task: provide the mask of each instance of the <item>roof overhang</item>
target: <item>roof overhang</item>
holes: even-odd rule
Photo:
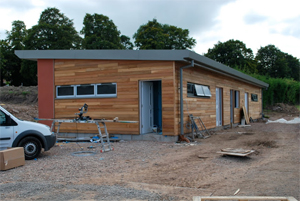
[[[39,59],[81,59],[112,60],[131,60],[174,61],[191,62],[189,61],[194,60],[196,66],[237,79],[266,89],[269,85],[268,84],[236,70],[213,60],[189,50],[16,50],[15,53],[20,59],[32,60],[36,61]]]

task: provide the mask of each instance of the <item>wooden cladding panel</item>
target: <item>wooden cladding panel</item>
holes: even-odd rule
[[[115,61],[93,60],[56,60],[54,69],[55,77],[55,86],[64,85],[89,84],[111,82],[117,83],[117,98],[92,98],[70,99],[55,99],[55,118],[75,118],[75,114],[84,103],[87,103],[89,107],[86,114],[94,119],[112,119],[116,117],[126,120],[139,121],[139,80],[161,80],[162,84],[162,103],[163,135],[174,135],[177,128],[174,118],[175,113],[174,104],[174,62],[154,61]],[[112,123],[108,123],[107,126],[109,133],[116,134],[139,134],[139,123],[130,124]],[[97,128],[95,125],[77,124],[62,124],[60,128],[61,132],[84,133],[97,133]]]
[[[256,119],[261,117],[262,108],[261,107],[261,90],[260,88],[227,76],[219,74],[203,69],[199,67],[191,67],[183,70],[183,93],[184,105],[183,103],[184,111],[184,132],[187,133],[192,131],[186,127],[190,121],[187,114],[193,114],[193,116],[200,116],[205,125],[208,129],[216,127],[216,88],[223,88],[223,125],[230,125],[230,90],[238,90],[240,95],[239,104],[239,108],[234,108],[234,123],[239,123],[241,118],[241,109],[245,104],[245,92],[249,93],[248,94],[249,112],[249,117]],[[209,98],[193,97],[187,97],[187,82],[203,85],[210,86],[211,95],[213,95]],[[178,89],[175,99],[176,99],[176,117],[177,127],[180,132],[180,93]],[[176,82],[175,84],[179,90],[180,84],[179,80],[180,78],[180,67],[187,64],[176,62]],[[251,102],[251,93],[258,94],[258,102]]]

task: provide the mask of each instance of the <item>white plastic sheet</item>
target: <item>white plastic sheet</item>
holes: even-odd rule
[[[268,122],[266,122],[266,124],[271,123],[277,123],[292,124],[296,124],[300,123],[300,117],[297,117],[292,120],[290,120],[288,121],[283,118],[279,119],[274,121],[268,120]]]

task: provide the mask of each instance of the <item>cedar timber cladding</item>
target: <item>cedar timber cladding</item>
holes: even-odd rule
[[[162,119],[163,123],[162,127],[164,135],[176,135],[177,125],[175,125],[175,109],[174,105],[175,95],[174,86],[175,82],[174,69],[174,61],[128,61],[90,60],[55,60],[54,75],[55,73],[55,86],[64,85],[89,84],[94,83],[105,83],[112,82],[117,83],[117,98],[93,98],[71,99],[55,99],[55,118],[74,118],[74,114],[85,102],[90,106],[87,114],[94,119],[112,119],[116,117],[126,120],[139,121],[139,80],[161,80],[162,84]],[[110,133],[119,134],[139,134],[139,123],[130,124],[114,123],[107,123]],[[61,132],[97,133],[97,129],[95,125],[77,124],[61,124]]]
[[[216,127],[216,88],[222,88],[222,126],[231,125],[230,91],[239,91],[239,107],[233,109],[233,123],[239,123],[241,118],[241,109],[245,104],[245,93],[248,93],[248,115],[254,119],[260,118],[262,111],[262,88],[267,88],[268,84],[244,74],[234,69],[212,60],[189,50],[22,50],[14,52],[19,58],[38,61],[39,71],[46,67],[44,60],[48,60],[48,70],[54,69],[54,87],[58,86],[109,83],[116,83],[117,89],[117,96],[108,98],[90,97],[56,98],[52,99],[54,106],[54,118],[59,119],[63,118],[74,119],[78,110],[86,102],[89,108],[87,115],[94,119],[112,119],[116,117],[122,120],[140,121],[140,81],[160,81],[161,86],[162,134],[172,136],[180,134],[181,119],[180,106],[183,106],[183,132],[188,133],[192,130],[188,130],[189,121],[188,114],[201,117],[207,129]],[[140,135],[140,123],[107,123],[108,129],[111,134],[127,134]],[[59,131],[70,133],[97,133],[97,126],[90,124],[62,124]],[[187,97],[187,83],[209,86],[211,97]],[[180,101],[180,67],[184,67],[183,72],[183,100]],[[39,98],[50,93],[44,87],[39,94]],[[251,94],[258,94],[258,102],[251,101]],[[51,110],[44,106],[38,109],[40,113]],[[49,64],[54,60],[54,67]],[[148,113],[147,118],[152,118]],[[44,78],[39,76],[39,80]]]
[[[190,68],[184,69],[183,74],[183,79],[184,121],[184,125],[188,125],[189,121],[189,114],[193,114],[193,116],[200,116],[203,122],[208,129],[216,127],[216,88],[223,88],[223,121],[222,125],[230,125],[230,90],[238,90],[240,94],[239,104],[239,108],[234,108],[234,123],[240,123],[241,115],[241,109],[245,104],[245,93],[251,94],[252,93],[258,94],[259,97],[258,102],[251,102],[251,97],[248,96],[249,110],[249,114],[253,119],[257,119],[261,117],[262,110],[261,103],[261,88],[246,83],[233,78],[210,71],[197,67]],[[209,98],[205,97],[187,97],[187,82],[203,85],[210,86],[211,95],[213,95]],[[176,96],[176,122],[180,122],[180,102],[179,89]],[[176,85],[178,88],[180,87],[179,78],[179,68],[187,64],[176,62]],[[189,126],[184,126],[184,133],[188,133],[192,131],[186,128]],[[180,129],[180,123],[177,124],[178,129]]]

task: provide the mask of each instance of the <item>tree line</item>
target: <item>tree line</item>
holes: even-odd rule
[[[2,80],[8,80],[10,85],[18,86],[23,84],[28,86],[37,84],[37,71],[36,62],[25,60],[21,60],[13,54],[15,50],[36,50],[71,49],[192,49],[196,44],[196,40],[189,36],[189,30],[166,24],[161,24],[155,19],[149,21],[145,24],[141,25],[133,35],[134,44],[129,37],[121,34],[112,20],[108,17],[101,14],[86,14],[83,20],[83,29],[79,32],[76,31],[73,21],[63,14],[56,8],[47,8],[41,14],[37,24],[27,30],[24,21],[17,20],[13,22],[11,31],[7,31],[7,35],[6,39],[0,41],[0,61],[1,85],[5,84]],[[203,55],[214,60],[241,71],[247,74],[265,76],[264,82],[269,78],[286,79],[299,83],[300,65],[299,59],[283,52],[273,45],[269,45],[260,48],[256,54],[242,42],[238,40],[229,40],[225,42],[219,42],[210,49]]]
[[[37,73],[36,62],[25,60],[21,60],[14,55],[14,50],[43,50],[66,49],[134,49],[132,48],[141,49],[190,49],[195,46],[196,40],[189,36],[189,31],[178,27],[160,23],[155,19],[141,26],[133,36],[134,44],[131,42],[130,37],[121,34],[116,25],[108,17],[101,14],[86,14],[83,20],[83,27],[79,34],[75,29],[73,21],[63,14],[56,8],[47,8],[41,14],[37,24],[27,30],[24,21],[17,20],[12,23],[12,30],[7,32],[7,38],[0,41],[0,54],[1,86],[4,80],[10,81],[10,84],[15,86],[24,85],[37,85]]]

